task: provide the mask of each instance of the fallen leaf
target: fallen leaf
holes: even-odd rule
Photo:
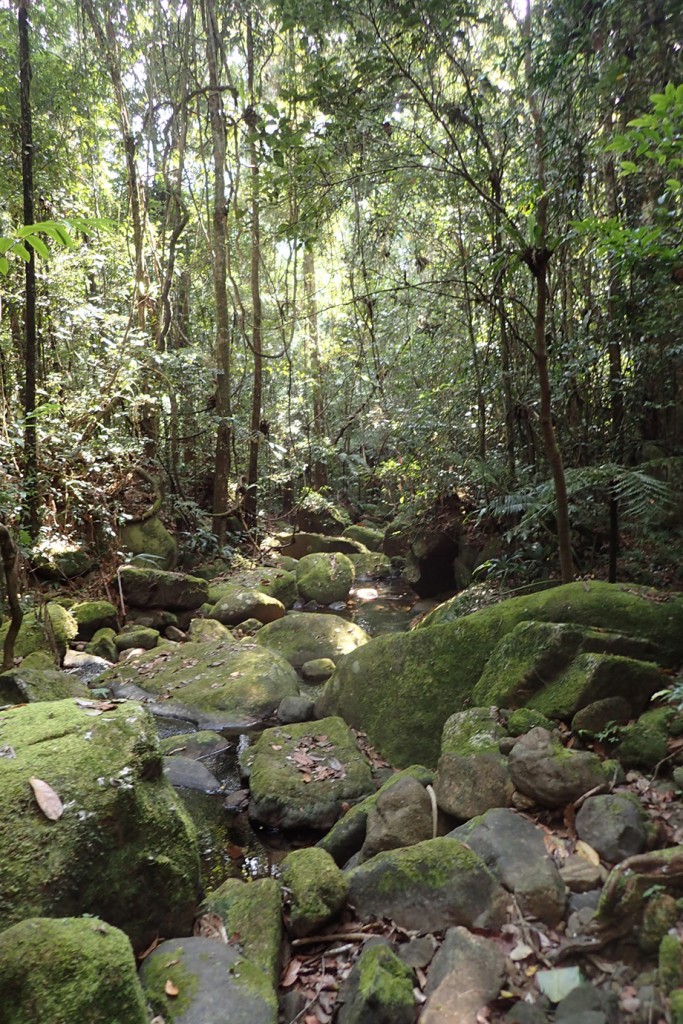
[[[302,967],[302,963],[299,959],[294,958],[289,963],[281,978],[281,985],[285,988],[293,985],[298,977]]]
[[[568,967],[549,970],[537,971],[536,978],[540,991],[553,1003],[558,1003],[571,991],[582,983],[583,978],[578,967]]]
[[[31,776],[28,781],[32,788],[37,802],[42,812],[49,820],[56,821],[62,816],[64,808],[61,799],[51,786],[42,780]]]
[[[597,867],[600,863],[600,859],[599,855],[589,844],[582,840],[576,840],[575,852],[584,859]]]
[[[518,942],[517,944],[508,955],[510,959],[514,962],[520,961],[526,959],[534,954],[534,950],[530,946],[523,942]]]
[[[278,751],[282,750],[282,745],[276,744],[272,744],[271,746],[274,751]]]
[[[218,941],[228,944],[228,939],[225,927],[222,919],[217,913],[209,912],[202,915],[195,920],[193,928],[193,935]]]
[[[169,996],[174,997],[178,996],[180,991],[178,987],[173,983],[171,979],[167,979],[164,987],[165,993]]]

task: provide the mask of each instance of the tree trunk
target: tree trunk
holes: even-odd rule
[[[25,266],[25,373],[24,396],[24,480],[26,492],[26,513],[29,531],[33,538],[37,540],[39,516],[37,429],[35,415],[36,406],[37,362],[36,297],[35,250],[29,246],[29,259]],[[21,128],[23,200],[23,219],[26,226],[34,223],[33,144],[31,97],[31,70],[28,13],[29,0],[19,0],[18,15],[20,73]]]
[[[0,524],[0,552],[4,573],[8,605],[10,610],[11,618],[9,628],[4,640],[3,653],[3,672],[14,667],[14,644],[23,619],[23,612],[20,604],[17,566],[18,560],[18,553],[9,531],[5,525]]]
[[[251,343],[253,358],[253,380],[247,484],[244,506],[245,519],[249,527],[255,527],[258,502],[258,469],[260,442],[263,435],[260,428],[262,405],[262,303],[260,287],[261,238],[260,231],[260,166],[257,145],[252,133],[249,150],[252,193],[251,198],[251,258],[250,281],[252,308],[252,320]],[[251,107],[255,108],[254,48],[252,20],[249,14],[246,22],[248,87]]]
[[[319,450],[325,433],[321,367],[320,358],[318,318],[315,277],[315,261],[313,252],[307,248],[304,253],[303,265],[304,277],[304,290],[306,298],[306,309],[308,324],[308,338],[310,345],[310,356],[313,382],[313,435]],[[327,484],[326,466],[317,453],[313,460],[312,481],[314,489],[319,490]]]
[[[215,361],[216,367],[216,412],[218,420],[214,465],[213,498],[214,532],[220,547],[225,542],[228,507],[228,490],[232,426],[230,388],[230,368],[231,330],[227,288],[226,262],[227,258],[227,210],[225,188],[226,146],[226,131],[218,64],[219,40],[214,0],[202,0],[202,11],[206,36],[206,50],[210,89],[208,93],[208,104],[211,128],[214,169],[213,245],[212,268],[216,313]]]

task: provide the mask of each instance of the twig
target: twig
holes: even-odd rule
[[[362,941],[370,937],[375,933],[369,932],[352,932],[348,933],[332,933],[327,935],[309,936],[291,940],[291,947],[300,947],[308,945],[323,944],[335,941]]]

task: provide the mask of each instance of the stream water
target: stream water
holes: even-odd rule
[[[221,783],[221,792],[210,794],[183,788],[178,790],[196,825],[199,838],[203,885],[206,891],[214,889],[229,877],[253,878],[277,875],[279,863],[291,849],[310,845],[319,838],[317,834],[287,833],[253,826],[246,812],[236,813],[225,808],[225,797],[243,788],[237,757],[240,750],[254,740],[254,734],[225,734],[226,747],[218,753],[203,757],[202,762]],[[345,608],[334,613],[355,622],[371,636],[407,630],[412,619],[420,607],[417,597],[405,581],[398,577],[380,581],[357,581]],[[188,723],[159,718],[157,723],[160,737],[189,732]],[[312,687],[306,686],[306,694],[311,693]],[[329,609],[320,609],[322,615]]]

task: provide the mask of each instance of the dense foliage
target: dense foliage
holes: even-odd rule
[[[679,540],[683,421],[683,98],[678,0],[507,0],[272,0],[259,6],[240,0],[35,0],[29,10],[34,224],[24,225],[26,114],[20,99],[18,15],[23,1],[0,12],[0,55],[7,72],[0,81],[0,386],[0,492],[5,521],[35,545],[47,536],[77,534],[101,549],[114,543],[118,512],[115,497],[130,467],[142,466],[162,480],[166,521],[197,551],[225,543],[230,513],[240,506],[245,527],[258,530],[297,504],[335,502],[388,517],[403,506],[431,515],[457,495],[459,508],[513,536],[518,558],[554,565],[558,525],[562,574],[591,570],[599,550],[635,535],[644,563]],[[37,355],[26,354],[25,267],[35,252]],[[27,399],[27,368],[35,361],[35,403]],[[32,430],[36,433],[37,480],[29,473]],[[562,562],[562,510],[571,530]]]

